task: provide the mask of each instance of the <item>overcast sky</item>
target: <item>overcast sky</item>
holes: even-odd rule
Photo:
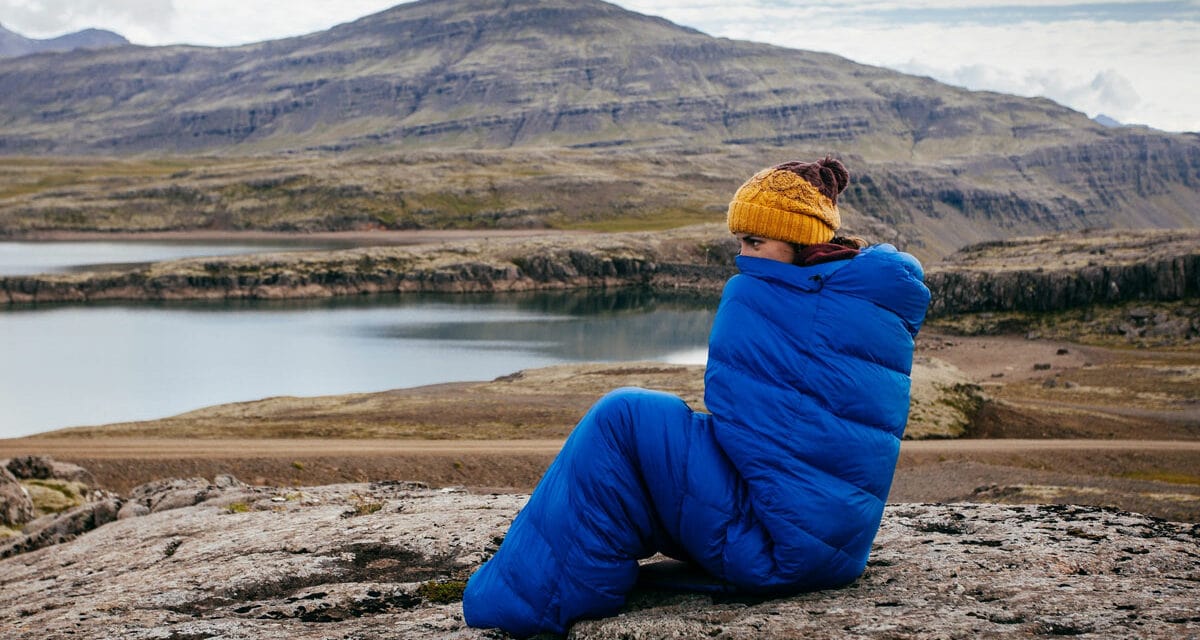
[[[933,77],[949,84],[1028,96],[1044,96],[1093,116],[1104,114],[1129,124],[1143,124],[1169,131],[1200,131],[1200,0],[1089,2],[1081,0],[923,0],[912,2],[881,0],[620,0],[616,3],[631,10],[663,17],[716,36],[772,43],[793,48],[832,52],[865,63]],[[46,38],[90,27],[114,30],[137,44],[156,45],[184,43],[221,46],[259,41],[318,31],[399,4],[398,0],[0,0],[0,24],[27,37]]]

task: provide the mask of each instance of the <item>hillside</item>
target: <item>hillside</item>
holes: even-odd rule
[[[2,147],[8,152],[150,151],[343,149],[384,144],[431,148],[501,148],[534,146],[699,145],[801,142],[840,147],[850,143],[867,160],[915,157],[933,159],[980,150],[1018,153],[1035,137],[1039,146],[1073,141],[1082,130],[1094,139],[1104,129],[1081,115],[1048,102],[954,89],[931,80],[853,63],[837,56],[716,38],[597,0],[427,0],[409,4],[307,36],[230,48],[137,47],[8,61],[0,69],[5,122]]]
[[[718,38],[595,0],[424,0],[306,36],[229,48],[133,47],[28,56],[0,61],[0,155],[164,155],[190,172],[197,154],[216,155],[204,186],[190,173],[112,174],[104,200],[133,180],[127,201],[96,205],[97,193],[63,191],[78,182],[51,166],[23,188],[0,192],[0,235],[43,230],[144,230],[143,209],[180,214],[151,228],[315,229],[446,226],[581,226],[592,218],[575,214],[572,203],[541,196],[545,154],[577,150],[549,175],[568,195],[584,188],[588,205],[618,219],[646,204],[649,215],[689,222],[716,221],[732,188],[758,167],[784,160],[833,152],[848,162],[856,179],[844,197],[846,209],[934,257],[972,242],[1025,234],[1099,227],[1195,227],[1200,219],[1200,135],[1105,127],[1050,101],[965,90],[820,53]],[[455,167],[449,179],[430,183],[413,178],[449,164]],[[222,164],[244,165],[246,156],[256,156],[252,177]],[[277,197],[266,213],[250,214],[265,193]],[[308,220],[313,208],[343,210],[319,221]],[[332,174],[321,165],[334,156],[345,173]],[[589,193],[598,166],[607,188]],[[478,150],[493,154],[481,165]],[[698,195],[674,200],[675,191]]]

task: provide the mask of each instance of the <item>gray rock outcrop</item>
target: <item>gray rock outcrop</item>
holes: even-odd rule
[[[20,531],[0,538],[0,558],[6,557],[62,543],[115,519],[122,502],[119,497],[101,490],[95,490],[96,482],[91,473],[82,467],[43,456],[28,455],[0,461],[0,525]]]
[[[5,466],[16,478],[24,480],[43,480],[54,479],[69,482],[76,482],[90,487],[96,485],[95,479],[87,469],[71,463],[60,461],[44,456],[31,456],[16,457],[8,460]]]
[[[93,501],[85,503],[58,514],[46,515],[31,522],[23,528],[22,534],[0,543],[0,559],[64,543],[117,519],[117,515],[122,501],[116,496],[102,496]]]
[[[144,506],[147,513],[151,513],[191,506],[202,502],[221,493],[221,488],[203,478],[186,478],[182,479],[167,479],[155,481],[136,487],[130,493],[128,504]]]
[[[20,554],[65,542],[115,520],[133,518],[191,506],[212,500],[218,503],[236,500],[247,486],[231,476],[223,475],[210,482],[203,478],[179,478],[158,480],[134,487],[127,499],[103,490],[92,491],[85,502],[60,512],[47,514],[28,523],[19,535],[0,542],[0,558]],[[88,473],[80,467],[39,456],[30,456],[22,463],[36,468],[60,468],[72,473],[76,470]]]
[[[32,519],[34,514],[34,507],[28,492],[23,488],[17,479],[5,468],[0,465],[0,527],[8,527],[19,526]]]
[[[0,633],[13,640],[101,637],[133,639],[203,637],[305,640],[321,638],[503,638],[503,634],[464,627],[459,599],[463,580],[495,551],[526,495],[471,495],[409,483],[374,483],[286,489],[232,485],[215,491],[199,504],[111,522],[69,542],[0,561]],[[1184,638],[1200,635],[1200,527],[1092,507],[898,504],[888,507],[866,574],[848,588],[777,598],[725,598],[638,588],[621,616],[575,624],[570,636],[577,639],[624,638],[962,637],[1074,635],[1101,637]]]

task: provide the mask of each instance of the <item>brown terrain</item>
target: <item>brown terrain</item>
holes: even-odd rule
[[[895,502],[988,501],[1112,506],[1176,520],[1200,522],[1200,355],[1194,293],[1195,233],[1126,233],[1015,240],[974,247],[927,271],[937,310],[917,341],[910,420],[891,498]],[[531,490],[577,420],[605,391],[630,384],[674,393],[703,410],[702,368],[648,363],[564,365],[520,372],[497,380],[314,398],[282,397],[211,407],[156,421],[67,429],[27,438],[0,440],[0,459],[37,453],[84,466],[106,488],[120,493],[157,478],[229,475],[259,485],[302,486],[382,480],[411,480],[475,490]],[[719,286],[727,274],[727,232],[712,225],[655,234],[574,234],[539,237],[544,231],[367,232],[342,240],[352,244],[411,244],[424,246],[339,251],[289,257],[237,257],[133,267],[130,282],[144,283],[161,270],[165,283],[191,282],[195,297],[333,295],[409,286],[422,290],[491,290],[573,286],[595,282],[672,286]],[[59,279],[89,295],[118,280],[85,274]],[[1120,291],[1122,296],[1081,310],[1071,297],[1081,290]],[[416,279],[374,276],[389,261],[407,264]],[[206,280],[187,271],[202,263],[207,271],[237,273],[238,289],[219,276]],[[1056,268],[1034,267],[1021,257],[1049,253]],[[152,297],[158,285],[123,287],[123,295]],[[39,299],[59,281],[49,279],[30,289]],[[1039,292],[1042,298],[1020,302],[1023,291]],[[981,307],[962,310],[954,295]],[[31,283],[9,278],[14,292]],[[375,251],[365,268],[360,251]]]
[[[576,420],[606,390],[629,384],[674,391],[696,407],[702,407],[702,368],[640,363],[572,365],[527,371],[486,383],[460,383],[376,393],[316,398],[277,398],[213,407],[156,421],[63,430],[36,437],[0,440],[0,459],[27,454],[46,455],[88,468],[103,487],[120,492],[159,478],[231,474],[249,483],[282,486],[308,486],[350,481],[415,480],[438,486],[464,486],[473,491],[530,491]],[[965,438],[906,440],[890,500],[897,502],[986,501],[1016,503],[1070,503],[1112,506],[1175,520],[1200,522],[1200,354],[1193,349],[1173,351],[1090,346],[1016,336],[964,337],[925,332],[918,343],[917,366],[933,358],[953,366],[980,388],[982,401]],[[910,423],[909,436],[930,438],[921,425]]]

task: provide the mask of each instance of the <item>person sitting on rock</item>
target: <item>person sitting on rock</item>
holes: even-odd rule
[[[728,227],[740,242],[739,273],[726,283],[710,335],[704,399],[708,413],[695,412],[674,395],[635,388],[617,389],[599,400],[580,421],[512,524],[497,553],[470,577],[463,598],[465,621],[473,627],[497,627],[518,636],[564,632],[576,620],[617,614],[638,577],[638,560],[659,553],[695,564],[720,583],[744,593],[782,594],[840,586],[855,580],[864,570],[889,491],[908,414],[913,346],[930,300],[919,261],[887,244],[870,246],[858,239],[834,238],[841,222],[836,200],[850,179],[842,163],[827,156],[818,162],[789,162],[760,171],[738,189],[728,209]]]

